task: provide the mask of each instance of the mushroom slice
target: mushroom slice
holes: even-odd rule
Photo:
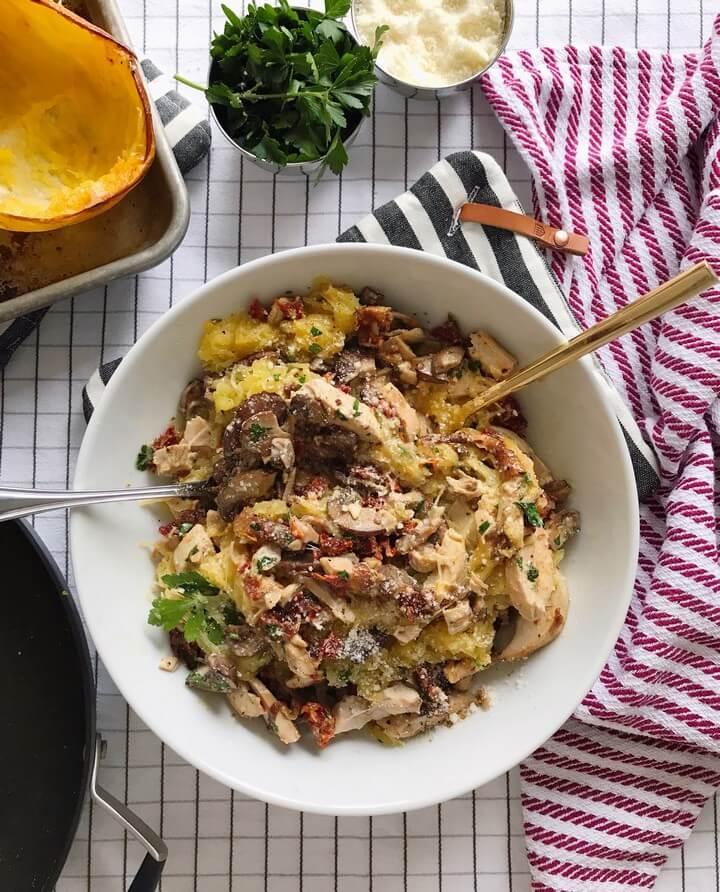
[[[259,697],[255,694],[251,692],[247,684],[239,681],[237,689],[228,693],[227,697],[231,708],[235,714],[241,717],[254,718],[264,715],[265,710]]]
[[[264,715],[267,724],[277,735],[281,742],[287,745],[296,742],[300,739],[300,735],[292,720],[285,713],[286,708],[259,679],[253,678],[248,680],[249,685],[258,697],[265,710]]]
[[[547,529],[538,528],[529,536],[526,544],[511,558],[506,562],[505,575],[510,601],[524,619],[533,622],[538,620],[544,615],[557,584],[558,575],[549,542]]]
[[[386,365],[394,368],[403,383],[412,386],[416,385],[418,377],[415,369],[416,359],[414,352],[403,337],[393,334],[378,348],[378,356]]]
[[[336,735],[342,733],[362,728],[371,721],[377,721],[395,715],[408,713],[415,714],[419,713],[422,701],[417,691],[406,685],[398,683],[383,690],[375,701],[371,702],[361,697],[353,695],[347,696],[336,705],[334,712]]]
[[[564,512],[551,514],[545,525],[547,532],[549,542],[551,550],[558,550],[564,547],[567,542],[580,528],[580,514],[575,511],[568,511]]]
[[[471,358],[480,363],[481,369],[496,380],[504,379],[517,367],[517,360],[509,353],[491,336],[486,332],[480,330],[470,334],[470,345],[468,352]]]
[[[563,579],[559,577],[557,585],[552,594],[549,605],[537,621],[528,620],[522,617],[518,618],[514,634],[510,642],[496,655],[496,659],[507,661],[514,661],[524,659],[535,651],[548,644],[558,636],[565,624],[568,610],[568,594],[566,585]]]
[[[440,377],[445,376],[451,371],[459,367],[463,362],[465,353],[462,346],[449,346],[433,354],[431,358],[431,370],[434,375]]]

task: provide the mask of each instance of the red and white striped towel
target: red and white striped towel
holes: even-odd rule
[[[522,793],[528,854],[535,889],[586,892],[651,888],[670,851],[687,839],[704,801],[720,784],[720,572],[718,566],[718,530],[720,439],[720,290],[715,290],[603,349],[599,357],[661,461],[662,485],[658,496],[640,508],[642,541],[634,595],[624,630],[608,663],[573,719],[522,766]],[[584,260],[555,253],[551,261],[578,320],[588,326],[692,262],[706,258],[720,273],[720,16],[702,53],[677,59],[665,54],[609,48],[542,49],[506,55],[483,79],[486,96],[532,171],[537,214],[550,223],[590,234],[592,249]]]

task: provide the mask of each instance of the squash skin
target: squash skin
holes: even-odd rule
[[[152,112],[136,56],[128,48],[101,29],[51,0],[2,0],[4,10],[29,27],[28,40],[32,41],[38,28],[50,29],[61,47],[66,43],[77,52],[89,46],[88,40],[95,39],[101,43],[92,46],[95,58],[100,51],[108,65],[97,71],[97,82],[83,89],[90,101],[89,105],[82,90],[77,93],[79,106],[84,102],[90,110],[87,121],[102,120],[92,113],[92,92],[100,87],[115,87],[125,104],[119,111],[137,117],[128,144],[115,145],[106,138],[113,130],[117,107],[110,102],[102,109],[107,116],[105,124],[105,146],[90,125],[91,153],[101,156],[103,148],[109,160],[104,171],[78,171],[84,179],[77,190],[63,183],[56,190],[57,196],[52,195],[53,185],[42,184],[36,189],[47,199],[45,208],[38,208],[39,200],[34,200],[35,207],[26,211],[17,205],[34,203],[12,193],[3,195],[3,167],[0,163],[0,229],[21,232],[41,232],[79,223],[98,215],[114,206],[142,180],[154,160],[155,146]],[[63,162],[70,168],[77,154],[88,153],[88,142],[68,146]],[[36,82],[37,104],[41,116],[43,103],[49,106],[53,100],[43,96],[43,84]],[[0,118],[0,162],[2,158],[3,122]],[[37,160],[30,154],[27,166],[36,174],[33,162]],[[16,173],[10,162],[10,180]],[[0,77],[0,106],[3,101]],[[79,76],[69,68],[77,83]],[[119,129],[128,122],[121,118]]]

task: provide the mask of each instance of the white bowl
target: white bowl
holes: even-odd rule
[[[284,749],[259,722],[236,722],[223,699],[199,695],[184,686],[184,670],[169,674],[158,670],[159,659],[169,651],[165,634],[146,624],[153,570],[145,545],[157,537],[157,519],[147,507],[130,503],[76,509],[72,514],[71,541],[76,583],[87,626],[114,682],[141,719],[184,759],[216,779],[244,793],[281,806],[337,815],[390,813],[422,807],[460,795],[504,773],[544,742],[572,713],[599,674],[621,629],[631,594],[638,549],[638,517],[634,480],[623,436],[588,361],[582,361],[523,391],[520,401],[529,421],[529,439],[557,475],[565,477],[574,485],[573,506],[582,511],[582,533],[571,543],[564,565],[572,600],[566,629],[556,641],[520,666],[489,669],[485,676],[495,704],[451,728],[443,728],[398,748],[385,748],[368,737],[350,735],[321,752],[308,742]],[[146,476],[133,469],[138,446],[156,436],[174,413],[181,388],[197,372],[196,348],[203,321],[241,309],[253,298],[269,299],[288,289],[301,289],[320,274],[359,288],[367,284],[383,292],[392,306],[441,322],[451,311],[467,330],[484,326],[524,363],[561,341],[561,335],[539,313],[503,286],[459,264],[408,249],[360,244],[338,244],[293,250],[254,261],[220,276],[174,307],[142,337],[119,366],[93,416],[80,451],[75,480],[76,489],[101,489],[146,484]]]

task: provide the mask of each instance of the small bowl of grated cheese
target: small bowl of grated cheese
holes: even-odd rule
[[[366,42],[379,26],[388,26],[376,64],[377,78],[409,98],[438,99],[466,89],[497,60],[506,47],[512,27],[513,13],[513,0],[353,0],[351,8],[352,27],[360,41]]]

